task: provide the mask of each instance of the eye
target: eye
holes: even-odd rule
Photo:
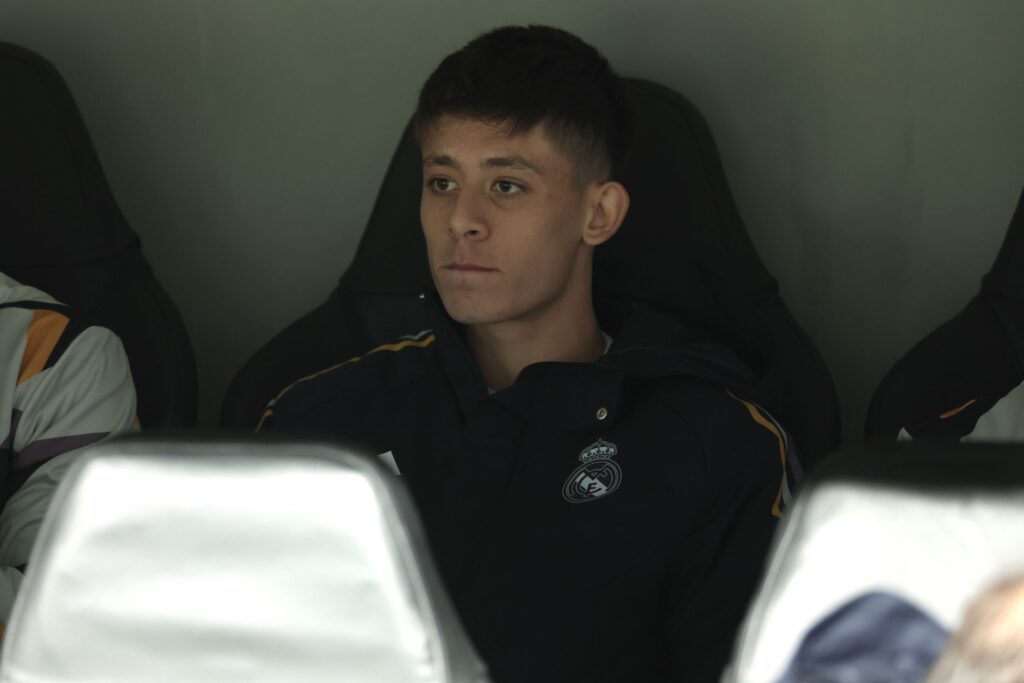
[[[428,187],[436,193],[441,194],[451,193],[458,189],[458,185],[452,179],[444,177],[436,177],[428,180]]]
[[[515,182],[506,180],[499,180],[494,183],[493,188],[499,193],[506,196],[510,196],[522,193],[526,190],[523,186]]]

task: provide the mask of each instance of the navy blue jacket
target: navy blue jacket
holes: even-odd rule
[[[594,364],[540,362],[525,368],[512,386],[490,396],[457,326],[443,313],[435,294],[422,297],[432,312],[434,327],[294,383],[269,406],[261,428],[330,436],[374,453],[391,451],[421,513],[437,564],[463,622],[498,683],[564,681],[716,681],[730,655],[733,637],[757,582],[786,492],[787,436],[768,414],[734,391],[753,380],[731,354],[707,345],[677,345],[682,331],[670,316],[638,309],[619,332],[609,352]]]

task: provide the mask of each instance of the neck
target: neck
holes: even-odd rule
[[[605,340],[598,325],[591,298],[590,286],[578,295],[561,301],[534,318],[527,318],[486,325],[466,325],[467,341],[488,387],[497,391],[512,385],[524,368],[537,362],[594,362],[604,354]]]

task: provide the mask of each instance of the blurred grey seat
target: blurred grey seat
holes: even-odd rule
[[[68,474],[47,517],[6,634],[0,678],[4,683],[185,681],[189,683],[338,681],[384,683],[486,681],[483,669],[457,621],[433,569],[416,516],[400,480],[374,462],[332,446],[317,444],[123,441],[94,448]]]
[[[739,636],[733,661],[723,680],[732,683],[773,683],[781,677],[804,636],[812,627],[849,600],[874,591],[893,593],[920,608],[948,629],[956,625],[969,599],[991,581],[1024,568],[1024,447],[951,443],[852,445],[824,463],[804,486],[780,531],[766,574]]]

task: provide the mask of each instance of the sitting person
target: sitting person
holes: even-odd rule
[[[4,505],[0,515],[0,628],[7,619],[47,507],[61,479],[81,448],[113,435],[135,430],[135,392],[126,356],[118,338],[107,329],[84,324],[67,309],[42,292],[20,284],[0,272],[0,416],[0,482]]]
[[[991,408],[979,416],[973,430],[961,440],[971,442],[1024,442],[1024,384],[1020,384],[1003,397],[997,400]]]
[[[1018,385],[1003,396],[988,396],[966,400],[960,405],[915,426],[912,432],[905,427],[900,429],[897,440],[908,441],[916,439],[955,439],[965,442],[1024,442],[1024,383]]]
[[[331,436],[393,460],[417,504],[438,568],[469,634],[497,681],[717,681],[754,588],[788,490],[788,437],[767,412],[741,396],[754,377],[729,350],[694,341],[680,320],[636,304],[618,320],[599,325],[590,289],[594,250],[614,236],[629,209],[629,191],[615,179],[627,137],[629,113],[621,82],[598,51],[563,30],[537,26],[504,28],[482,35],[442,61],[423,87],[415,120],[423,161],[421,220],[434,285],[420,296],[433,326],[297,381],[270,403],[258,429]]]
[[[980,290],[961,311],[926,336],[904,355],[886,375],[872,397],[865,432],[869,439],[882,438],[1008,442],[1024,442],[1024,267],[1024,194],[1022,190],[994,264],[982,279]]]

